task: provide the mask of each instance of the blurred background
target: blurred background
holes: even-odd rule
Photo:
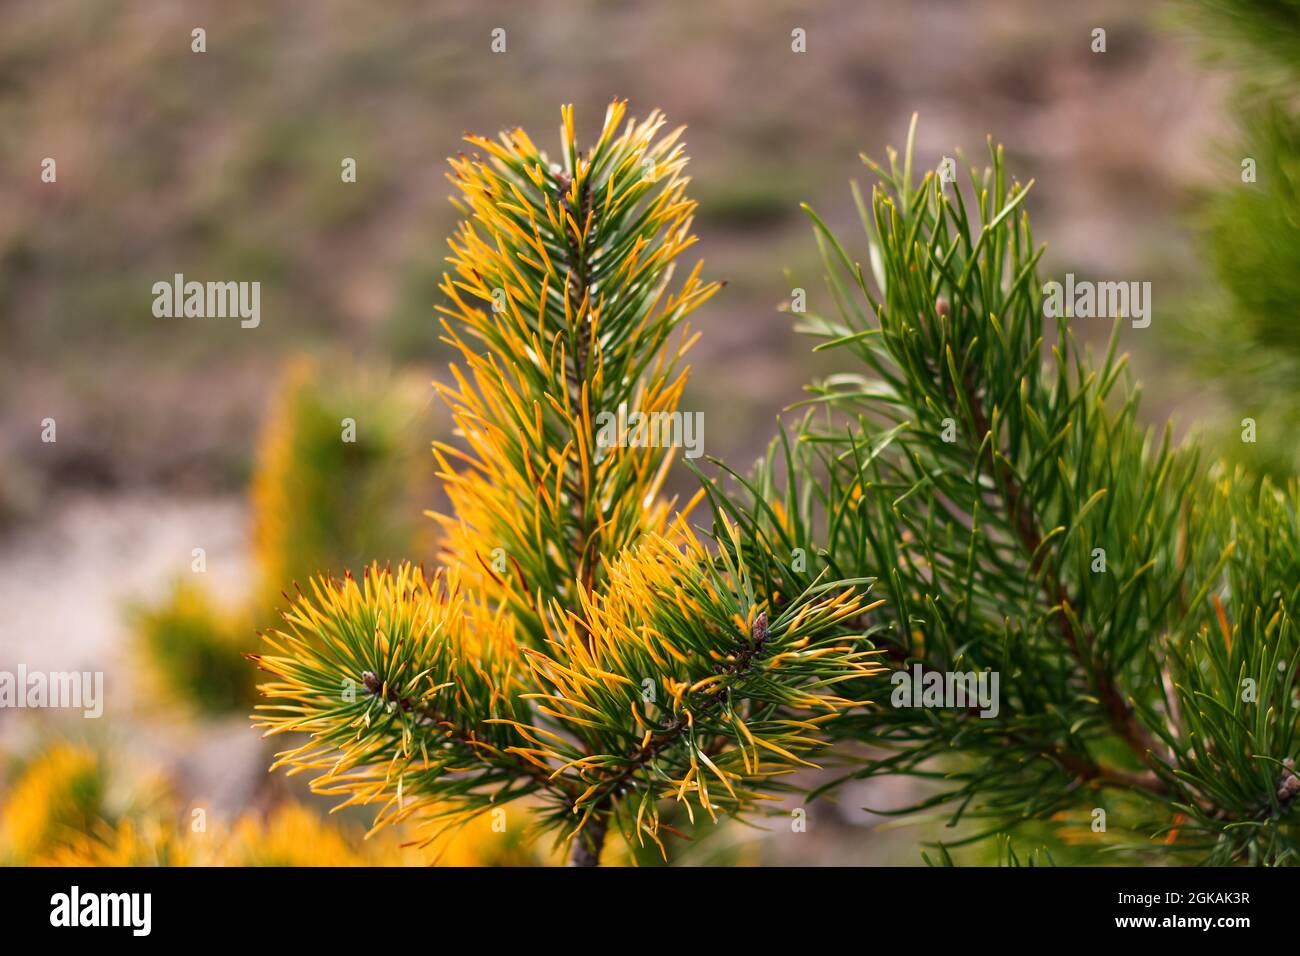
[[[706,412],[705,451],[743,469],[763,449],[779,413],[824,366],[777,309],[797,285],[824,299],[817,250],[798,203],[808,201],[862,252],[848,181],[870,179],[857,156],[903,142],[911,112],[919,112],[918,157],[929,167],[958,148],[977,162],[991,133],[1019,177],[1037,181],[1028,203],[1037,238],[1048,245],[1043,274],[1152,282],[1153,326],[1122,331],[1153,424],[1169,419],[1272,472],[1295,466],[1296,390],[1297,199],[1296,6],[1278,2],[1088,0],[717,2],[392,2],[13,0],[0,6],[0,669],[103,670],[108,704],[100,721],[54,711],[0,710],[0,862],[393,862],[407,859],[395,845],[359,844],[356,818],[324,823],[304,783],[266,774],[270,749],[248,725],[255,672],[237,653],[254,648],[291,581],[384,558],[429,559],[432,524],[421,511],[439,504],[429,444],[449,429],[430,387],[449,359],[432,315],[453,215],[444,171],[463,134],[523,125],[540,145],[557,142],[560,104],[574,102],[580,131],[594,135],[613,96],[686,126],[704,276],[729,282],[693,321],[702,333],[684,408]],[[878,782],[809,808],[809,832],[729,830],[684,852],[681,861],[917,864],[923,832],[880,829],[885,818],[860,808],[902,806],[910,795]],[[155,318],[152,285],[179,272],[189,280],[260,281],[261,321]],[[542,862],[547,852],[485,834],[465,837],[443,862]],[[190,818],[197,807],[225,837],[202,850],[157,822]],[[1243,452],[1231,424],[1275,402],[1267,440]],[[1241,183],[1244,155],[1258,157],[1259,183]],[[357,420],[357,443],[339,444],[341,418]],[[356,159],[356,183],[340,182],[343,158]],[[806,30],[807,52],[791,52],[793,29]],[[191,52],[194,28],[206,30],[206,53]],[[1110,328],[1100,321],[1081,336],[1102,342]],[[41,180],[45,158],[57,160],[57,181]],[[506,52],[490,51],[495,28],[505,30]],[[1280,278],[1258,295],[1260,274]]]

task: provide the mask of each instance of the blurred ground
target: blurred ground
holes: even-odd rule
[[[694,321],[703,334],[685,407],[706,411],[706,450],[742,468],[771,436],[774,417],[819,368],[776,307],[798,284],[823,301],[815,246],[797,203],[807,199],[847,236],[859,237],[846,182],[865,178],[858,151],[881,157],[919,111],[919,157],[930,166],[956,145],[977,159],[989,132],[1005,143],[1015,171],[1038,182],[1028,204],[1038,238],[1049,242],[1045,271],[1153,281],[1158,325],[1197,279],[1181,217],[1192,189],[1215,173],[1213,143],[1225,127],[1221,88],[1159,17],[1159,4],[1050,0],[768,3],[553,2],[538,4],[251,0],[191,3],[51,1],[3,4],[0,38],[0,607],[0,666],[105,668],[110,685],[144,697],[123,647],[122,602],[157,595],[201,543],[217,588],[238,592],[247,568],[245,485],[269,389],[288,355],[336,350],[440,376],[445,357],[431,312],[452,212],[442,171],[462,132],[525,125],[539,142],[554,141],[560,103],[575,102],[580,129],[597,130],[609,98],[628,96],[634,115],[658,107],[687,129],[706,275],[730,283]],[[229,320],[154,319],[151,284],[180,272],[190,279],[260,280],[263,323],[250,331]],[[235,733],[185,729],[147,746],[186,755],[201,781],[261,757]],[[1194,419],[1197,405],[1168,385],[1155,336],[1129,329],[1122,338],[1148,383],[1147,417]],[[883,859],[853,842],[834,851],[837,863]],[[18,719],[0,714],[0,747],[16,738]],[[208,53],[190,53],[190,29],[206,27]],[[357,159],[358,183],[339,183],[342,157]],[[40,182],[43,157],[57,157],[58,183]],[[40,442],[42,418],[58,421],[58,443]],[[1107,29],[1107,53],[1090,52],[1092,28]],[[507,52],[488,52],[493,28],[506,29]],[[807,54],[790,52],[793,28],[807,30]],[[430,409],[429,433],[446,434],[437,410]]]

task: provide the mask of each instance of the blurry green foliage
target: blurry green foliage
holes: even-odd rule
[[[282,588],[324,570],[339,575],[375,560],[382,562],[419,552],[415,534],[422,528],[414,498],[422,471],[432,471],[427,448],[409,439],[428,391],[410,378],[387,377],[365,369],[348,375],[301,359],[290,364],[261,441],[252,488],[254,555],[257,575],[267,599],[274,603]]]
[[[736,228],[772,225],[795,218],[805,184],[792,176],[789,167],[741,166],[710,183],[702,183],[697,189],[700,196],[702,222]]]
[[[288,365],[261,437],[250,494],[253,517],[253,579],[247,603],[230,611],[201,586],[181,577],[161,605],[130,607],[128,616],[140,646],[169,695],[206,714],[246,710],[255,700],[255,676],[240,655],[255,643],[253,621],[266,621],[285,602],[281,589],[321,571],[340,575],[369,561],[422,552],[419,537],[427,523],[418,520],[421,465],[432,459],[409,435],[423,407],[422,389],[408,377],[390,377],[368,369],[349,370],[300,358]]]
[[[1238,144],[1232,148],[1232,177],[1203,198],[1197,222],[1203,247],[1214,274],[1214,285],[1187,308],[1179,327],[1179,343],[1198,378],[1216,382],[1230,409],[1222,426],[1224,450],[1261,472],[1283,477],[1300,470],[1300,448],[1293,438],[1300,430],[1300,229],[1300,108],[1294,95],[1300,78],[1300,4],[1292,0],[1188,0],[1184,12],[1207,50],[1235,69],[1233,97],[1241,118]],[[1254,419],[1258,429],[1254,443],[1240,440],[1244,418]],[[1248,159],[1254,163],[1253,178],[1245,170]]]
[[[1300,447],[1293,439],[1300,430],[1300,230],[1300,119],[1274,103],[1254,109],[1247,124],[1248,141],[1243,153],[1257,162],[1257,182],[1239,184],[1210,195],[1203,211],[1203,242],[1220,287],[1187,311],[1180,331],[1195,374],[1218,382],[1233,411],[1226,423],[1225,448],[1258,470],[1279,476],[1294,473],[1300,465]],[[1257,420],[1257,441],[1242,442],[1238,433],[1245,416]]]
[[[250,679],[240,652],[249,644],[254,628],[249,617],[225,613],[204,588],[184,578],[177,578],[168,597],[161,604],[132,607],[128,613],[131,627],[166,686],[200,712],[219,714],[255,698],[254,681]]]
[[[1202,37],[1209,42],[1209,50],[1217,56],[1249,66],[1250,72],[1258,78],[1266,78],[1269,70],[1300,71],[1300,3],[1295,0],[1186,0],[1184,7],[1185,18]],[[1281,79],[1281,74],[1274,74],[1272,79]]]

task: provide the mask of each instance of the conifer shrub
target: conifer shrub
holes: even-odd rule
[[[809,209],[826,267],[826,307],[800,314],[799,327],[842,361],[842,371],[810,385],[806,412],[783,427],[755,474],[699,471],[714,523],[706,535],[661,490],[672,450],[642,442],[599,439],[598,416],[619,407],[680,412],[686,315],[716,291],[694,268],[677,284],[673,260],[692,243],[682,148],[657,115],[619,130],[625,107],[616,101],[595,144],[581,151],[567,108],[555,163],[517,129],[451,162],[464,220],[452,241],[442,327],[464,361],[443,387],[458,433],[434,449],[452,510],[434,516],[443,531],[439,570],[372,565],[361,577],[316,577],[254,658],[270,678],[256,720],[268,734],[307,735],[275,764],[312,775],[315,790],[376,809],[376,826],[420,819],[429,838],[523,799],[531,809],[530,833],[552,832],[576,865],[596,864],[611,829],[633,844],[664,846],[663,806],[681,805],[692,821],[751,815],[792,788],[815,800],[846,779],[906,774],[931,788],[909,811],[942,811],[954,834],[926,858],[945,863],[966,843],[992,847],[1001,861],[1076,859],[1278,864],[1295,861],[1294,819],[1300,548],[1295,485],[1258,479],[1142,423],[1115,327],[1099,357],[1077,346],[1070,318],[1047,319],[1024,186],[1008,176],[1000,146],[961,182],[916,166],[912,143],[879,166],[869,198],[853,188],[866,242],[845,244]],[[858,761],[832,777],[792,776],[821,756]],[[1021,855],[1015,840],[1051,841]]]

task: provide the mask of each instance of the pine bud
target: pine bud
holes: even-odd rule
[[[1278,801],[1289,802],[1300,790],[1300,778],[1293,772],[1295,763],[1293,758],[1287,758],[1282,762],[1285,769],[1279,781],[1277,792]]]

